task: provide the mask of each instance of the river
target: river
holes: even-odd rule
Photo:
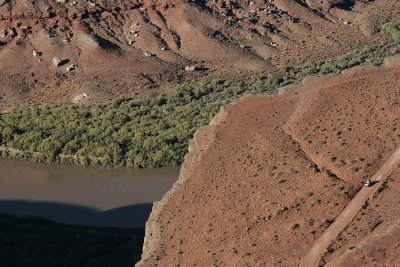
[[[135,227],[144,227],[151,210],[153,202],[161,199],[164,193],[168,191],[179,176],[179,167],[174,167],[154,169],[129,169],[125,168],[107,169],[90,167],[49,165],[25,161],[7,160],[0,159],[0,213],[4,213],[25,216],[29,215],[47,218],[57,222],[78,225],[130,228]]]

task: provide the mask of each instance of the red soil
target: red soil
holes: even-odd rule
[[[360,189],[360,190],[340,214],[335,219],[335,220],[314,243],[306,256],[302,259],[301,267],[316,266],[320,265],[321,258],[331,244],[352,221],[356,216],[364,207],[365,203],[372,197],[374,193],[378,192],[382,186],[384,186],[387,181],[388,176],[397,168],[400,162],[400,148],[398,148],[375,175],[370,178],[371,184]],[[332,252],[331,248],[328,252]]]
[[[182,169],[180,180],[161,202],[156,205],[147,226],[143,259],[137,266],[261,266],[298,266],[315,241],[327,228],[347,205],[361,187],[363,179],[371,177],[400,145],[398,130],[400,126],[400,105],[398,92],[400,67],[386,68],[358,69],[339,75],[308,79],[304,85],[290,87],[281,95],[275,97],[247,96],[233,104],[225,107],[212,125],[199,130]],[[323,260],[332,265],[351,260],[359,265],[374,261],[383,262],[395,262],[399,252],[397,235],[393,234],[398,216],[399,201],[392,197],[397,187],[394,183],[368,202],[370,207],[362,211],[334,244],[334,256],[331,248]],[[346,252],[347,247],[356,247],[357,250]],[[385,239],[384,235],[390,235],[391,239]],[[386,205],[393,205],[387,210]]]
[[[76,5],[57,3],[53,0],[33,1],[7,1],[0,9],[0,111],[18,105],[44,104],[70,101],[77,95],[84,93],[90,95],[84,101],[100,101],[117,97],[137,97],[154,94],[169,84],[188,80],[228,78],[244,79],[253,73],[269,71],[283,65],[291,65],[334,57],[349,51],[382,41],[385,37],[379,30],[379,25],[393,16],[400,7],[399,1],[380,0],[371,2],[356,1],[349,11],[342,9],[346,7],[328,0],[320,4],[316,1],[290,0],[256,1],[189,1],[179,0],[157,1],[96,1],[94,5],[86,1],[77,1]],[[202,67],[198,72],[184,72],[185,65],[197,65]],[[67,62],[62,66],[53,66],[53,56]],[[74,63],[79,67],[73,71],[67,71],[66,66]],[[33,57],[33,51],[43,52],[41,56]]]
[[[399,189],[400,184],[398,178],[400,173],[398,168],[391,176],[383,191],[370,200],[368,206],[364,206],[352,222],[338,237],[331,245],[328,252],[324,255],[323,260],[329,266],[342,266],[346,267],[355,266],[400,266],[400,250],[399,246],[400,240],[399,230],[400,208]]]

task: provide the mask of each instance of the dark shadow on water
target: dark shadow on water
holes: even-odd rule
[[[31,216],[42,217],[60,223],[76,225],[103,227],[126,228],[131,228],[144,227],[152,208],[152,204],[146,203],[122,207],[106,211],[98,211],[94,209],[75,205],[71,205],[59,203],[43,202],[17,201],[12,200],[6,201],[0,201],[0,213],[10,214],[20,216]]]
[[[18,217],[4,214],[0,214],[0,266],[9,267],[20,267],[24,266],[35,267],[108,267],[112,266],[123,267],[133,267],[135,263],[139,261],[141,256],[144,237],[144,228],[113,228],[69,225],[56,223],[43,218],[31,217]]]

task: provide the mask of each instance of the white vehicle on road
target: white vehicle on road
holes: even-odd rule
[[[364,186],[369,187],[372,185],[372,181],[368,179],[368,181],[367,179],[364,183]]]

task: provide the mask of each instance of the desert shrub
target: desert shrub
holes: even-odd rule
[[[400,19],[394,19],[382,25],[382,29],[387,33],[391,35],[394,40],[399,41],[400,41]]]
[[[384,58],[400,52],[400,40],[393,36],[394,40],[358,51],[353,51],[339,58],[300,66],[282,68],[272,73],[255,75],[247,82],[228,80],[217,80],[209,82],[197,82],[174,85],[156,97],[134,100],[117,99],[103,104],[81,105],[66,104],[50,107],[18,108],[8,114],[0,114],[0,156],[4,158],[25,158],[40,162],[108,166],[134,167],[138,168],[176,165],[182,162],[189,143],[196,129],[208,123],[221,106],[247,93],[256,94],[274,94],[279,87],[300,81],[307,75],[337,73],[348,68],[365,63],[374,64],[381,64]],[[390,22],[382,27],[388,31],[393,31],[393,27],[398,28],[397,22]]]

